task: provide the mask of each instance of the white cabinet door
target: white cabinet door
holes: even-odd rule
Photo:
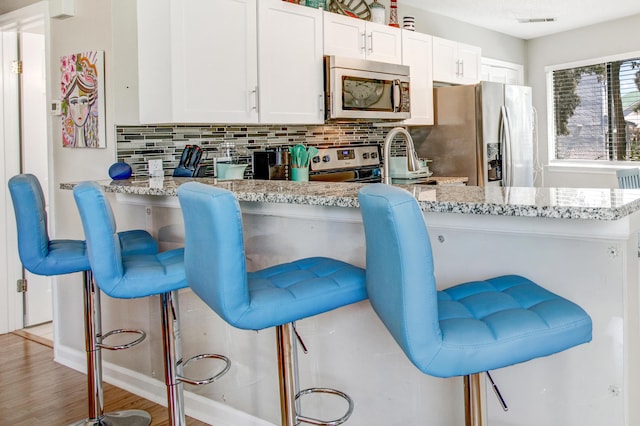
[[[412,31],[402,30],[402,39],[403,65],[410,65],[410,88],[411,118],[403,122],[408,125],[434,125],[433,89],[432,66],[432,36]]]
[[[259,75],[259,107],[260,123],[320,124],[324,122],[323,39],[322,10],[297,5],[279,0],[260,0],[258,6],[258,25],[259,47],[258,59]]]
[[[188,123],[249,123],[258,122],[255,89],[257,85],[257,53],[256,0],[218,0],[214,2],[206,0],[138,0],[137,20],[138,28],[138,73],[140,122],[144,124],[181,122]],[[212,17],[225,17],[212,26]]]
[[[455,42],[437,37],[433,37],[433,77],[434,81],[446,82],[456,84],[472,84],[477,83],[480,79],[481,49],[478,47]]]
[[[172,35],[173,109],[173,122],[202,122],[253,123],[258,121],[256,97],[257,73],[256,0],[181,0],[173,1],[171,6],[172,22],[171,31]]]
[[[515,85],[524,85],[524,67],[519,64],[502,61],[489,58],[482,58],[481,63],[481,80],[497,82]]]
[[[451,82],[457,80],[458,67],[457,58],[457,43],[453,41],[437,37],[433,37],[433,77],[434,81]]]
[[[481,48],[474,46],[461,43],[458,43],[458,58],[460,70],[458,76],[459,82],[463,84],[474,84],[480,81],[481,57]]]
[[[324,12],[324,55],[331,55],[372,60],[382,62],[401,64],[402,58],[402,38],[401,29],[370,22],[330,12]]]
[[[382,62],[402,64],[402,31],[398,28],[370,22],[366,22],[366,40],[367,44],[366,53],[367,59]]]
[[[138,0],[138,68],[140,120],[141,124],[164,123],[300,123],[316,124],[324,122],[322,11],[277,0],[176,0]]]
[[[366,21],[359,19],[355,19],[347,16],[325,11],[323,15],[324,41],[324,55],[331,56],[341,56],[354,58],[365,59],[366,55]]]
[[[138,87],[139,119],[141,124],[166,123],[172,122],[172,109],[171,34],[170,0],[137,0],[138,70]]]

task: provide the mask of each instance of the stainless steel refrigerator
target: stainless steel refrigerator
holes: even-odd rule
[[[434,89],[435,124],[431,127],[410,128],[419,158],[431,159],[430,168],[435,176],[465,176],[469,178],[468,185],[533,186],[533,113],[531,88],[492,82],[482,82],[475,85],[439,87]]]

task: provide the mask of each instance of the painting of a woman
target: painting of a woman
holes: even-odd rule
[[[101,148],[105,147],[104,133],[102,130],[104,126],[103,110],[102,65],[102,52],[93,51],[75,54],[61,57],[62,122],[63,147],[80,147]]]

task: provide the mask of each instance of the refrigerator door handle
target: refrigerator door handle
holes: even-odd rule
[[[504,106],[501,106],[501,112],[500,139],[503,158],[502,157],[503,166],[502,164],[503,172],[503,186],[513,186],[513,165],[511,149],[511,133],[508,109]]]

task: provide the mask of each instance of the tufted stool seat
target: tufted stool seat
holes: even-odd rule
[[[31,174],[20,174],[12,177],[8,183],[16,218],[19,256],[25,269],[37,275],[52,276],[78,272],[83,272],[85,337],[87,358],[88,404],[89,409],[88,418],[77,423],[82,425],[111,424],[150,424],[150,416],[142,410],[126,410],[104,414],[103,405],[101,349],[125,349],[143,341],[145,334],[140,330],[113,330],[103,334],[101,328],[100,294],[94,285],[85,241],[65,239],[50,240],[44,194],[37,178]],[[158,245],[149,233],[143,230],[131,230],[117,233],[117,240],[124,255],[135,254],[153,254],[158,252]],[[108,336],[123,332],[139,334],[143,336],[128,345],[110,346],[104,342]]]
[[[509,275],[461,284],[440,291],[436,290],[433,261],[429,236],[422,213],[415,198],[405,190],[380,183],[364,186],[359,192],[359,202],[365,230],[367,290],[373,308],[411,362],[422,372],[437,377],[465,376],[466,425],[484,425],[484,419],[480,373],[556,353],[591,340],[592,322],[588,314],[576,304],[545,289],[526,278],[516,275]]]
[[[109,203],[102,188],[96,182],[84,182],[75,186],[73,191],[87,241],[88,254],[95,281],[99,288],[111,297],[127,299],[158,295],[160,299],[165,381],[166,385],[169,416],[169,426],[182,426],[186,424],[183,396],[183,382],[195,385],[208,384],[223,376],[230,369],[230,360],[224,356],[216,354],[203,354],[194,356],[183,362],[182,357],[178,304],[178,290],[187,287],[184,264],[184,249],[181,248],[154,254],[141,254],[123,255],[120,244],[116,244],[115,231],[115,219]],[[192,379],[183,375],[183,370],[190,362],[206,358],[222,360],[225,366],[214,376],[204,379]]]
[[[438,292],[438,317],[442,335],[442,345],[437,355],[429,361],[429,365],[421,365],[421,370],[434,376],[447,377],[477,373],[494,369],[554,353],[585,342],[591,336],[591,320],[579,306],[539,286],[526,278],[514,274],[462,284]],[[473,368],[465,361],[473,357]]]
[[[363,269],[335,259],[320,257],[307,258],[273,266],[254,272],[247,272],[243,236],[242,219],[238,201],[230,191],[194,182],[180,185],[178,193],[185,224],[185,264],[188,283],[195,293],[224,320],[231,325],[241,329],[258,330],[276,326],[276,333],[280,387],[281,418],[283,426],[293,426],[303,422],[319,425],[338,425],[348,420],[353,408],[352,400],[344,393],[338,390],[325,388],[312,388],[298,391],[294,331],[293,322],[366,299]],[[326,421],[303,416],[295,407],[297,397],[316,392],[326,393],[340,396],[348,402],[349,406],[345,415],[338,419]]]

